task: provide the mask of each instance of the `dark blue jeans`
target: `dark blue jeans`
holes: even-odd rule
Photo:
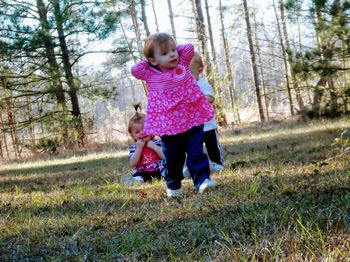
[[[164,176],[168,189],[175,190],[181,188],[181,182],[183,178],[183,169],[187,152],[187,157],[186,164],[191,175],[194,184],[197,190],[205,179],[209,178],[209,164],[207,156],[203,151],[203,145],[204,137],[203,126],[196,126],[185,132],[174,135],[165,135],[161,137],[164,157],[163,158],[163,166],[165,167]]]

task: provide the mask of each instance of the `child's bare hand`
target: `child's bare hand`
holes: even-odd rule
[[[146,143],[141,139],[140,139],[138,140],[137,140],[135,144],[136,146],[136,148],[143,148],[144,147]]]
[[[158,146],[154,143],[155,142],[151,140],[147,142],[146,147],[153,149]]]

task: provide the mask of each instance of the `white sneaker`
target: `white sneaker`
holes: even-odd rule
[[[123,184],[130,186],[138,183],[143,183],[144,181],[142,177],[141,176],[133,177],[130,175],[123,175],[120,180],[120,183]]]
[[[188,166],[184,166],[183,171],[183,177],[186,178],[191,178],[191,175],[187,167]]]
[[[213,180],[209,178],[209,179],[204,180],[204,181],[200,186],[198,189],[198,193],[202,194],[205,191],[211,188],[217,187],[216,186],[216,182]]]
[[[134,180],[138,182],[144,182],[144,180],[142,176],[136,176],[132,178],[134,179]]]
[[[170,189],[167,189],[167,196],[170,197],[180,197],[182,195],[182,191],[181,188],[179,189],[174,190]]]
[[[224,170],[224,166],[216,163],[211,163],[210,165],[210,169],[213,173],[220,172]]]

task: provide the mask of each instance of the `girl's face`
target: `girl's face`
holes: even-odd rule
[[[133,137],[135,141],[140,140],[144,140],[142,141],[147,142],[151,140],[151,136],[145,135],[143,132],[143,123],[134,123],[131,129],[131,133],[130,133],[132,137]]]
[[[162,46],[156,46],[154,50],[154,57],[149,58],[150,63],[155,66],[156,66],[162,71],[169,69],[174,68],[177,66],[179,60],[179,56],[176,47],[175,43],[171,40],[170,39],[167,43]]]

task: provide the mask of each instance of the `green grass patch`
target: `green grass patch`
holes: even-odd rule
[[[221,135],[227,167],[222,173],[213,175],[218,183],[217,188],[202,195],[196,194],[191,181],[183,180],[184,197],[180,199],[167,199],[164,185],[161,181],[150,184],[127,186],[119,183],[122,175],[130,172],[127,159],[127,151],[112,153],[99,153],[38,161],[32,161],[3,164],[0,168],[0,261],[347,261],[350,255],[350,157],[346,138],[339,139],[345,129],[350,129],[350,121],[343,119],[334,121],[316,121],[305,124],[285,123],[255,127],[241,127],[240,132],[229,130],[223,131]]]

